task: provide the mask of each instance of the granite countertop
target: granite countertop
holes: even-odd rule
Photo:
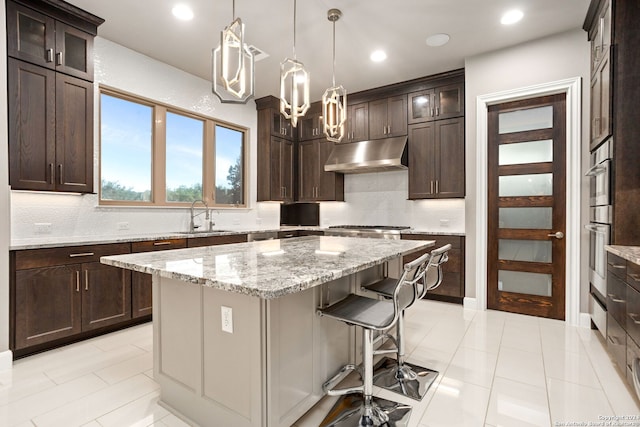
[[[41,237],[25,239],[12,239],[9,250],[16,250],[37,249],[98,244],[123,243],[164,239],[194,238],[243,234],[262,232],[295,231],[324,231],[328,227],[310,226],[280,226],[282,227],[267,229],[258,229],[214,230],[210,232],[203,232],[193,233],[173,231],[174,232],[153,233],[110,235],[97,236]],[[436,231],[423,230],[419,229],[411,229],[400,232],[406,235],[415,234],[465,236],[465,233],[445,231],[440,230]]]
[[[623,258],[635,264],[640,264],[640,247],[636,246],[626,246],[610,245],[606,245],[605,248],[608,252]]]
[[[246,295],[270,299],[305,290],[326,282],[360,271],[372,266],[414,251],[432,246],[435,241],[374,239],[347,237],[309,236],[280,240],[272,240],[156,252],[102,257],[101,263],[145,273],[149,273]]]

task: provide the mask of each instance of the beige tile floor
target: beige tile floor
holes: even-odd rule
[[[640,415],[640,408],[603,347],[603,342],[594,331],[566,326],[562,322],[493,311],[480,312],[464,310],[458,305],[421,300],[407,315],[407,332],[411,362],[425,365],[441,372],[434,385],[422,401],[402,400],[413,407],[411,426],[420,427],[451,426],[555,426],[570,422],[596,425],[602,416]],[[135,426],[187,426],[187,424],[157,404],[159,391],[152,374],[152,332],[150,323],[16,361],[12,370],[0,372],[0,426],[120,427]],[[297,427],[317,426],[335,398],[326,398],[296,423]],[[376,388],[375,394],[390,399],[403,400],[392,393]],[[213,419],[211,426],[219,427]]]

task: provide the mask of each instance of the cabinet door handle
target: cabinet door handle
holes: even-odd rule
[[[612,301],[616,303],[625,303],[626,301],[626,300],[618,298],[613,294],[608,294],[608,295],[611,300]]]
[[[93,256],[94,254],[94,252],[86,252],[84,253],[79,253],[69,254],[69,257],[72,258],[78,257]]]
[[[54,53],[52,48],[48,48],[50,49],[47,49],[47,57],[46,62],[51,63],[49,62],[53,62],[53,59]]]
[[[49,164],[50,172],[50,184],[54,184],[55,174],[54,164],[52,163]]]
[[[387,126],[387,134],[391,134],[391,126],[389,126],[391,125]]]
[[[436,180],[435,183],[435,192],[436,194],[439,193],[439,180]]]
[[[154,242],[153,245],[156,246],[162,246],[171,245],[172,242],[168,241],[161,241],[157,242]]]
[[[63,64],[63,54],[62,52],[58,52],[56,55],[56,65],[60,66],[61,65]]]
[[[64,165],[60,164],[58,166],[58,174],[59,172],[58,180],[60,185],[64,184],[63,183],[63,166]]]
[[[607,337],[610,342],[615,345],[620,345],[622,344],[618,338],[617,337],[609,336]]]
[[[628,276],[632,278],[635,282],[640,282],[640,275],[636,274],[628,274]]]
[[[628,313],[628,315],[634,323],[636,325],[640,325],[640,320],[637,320],[638,315],[634,313]]]
[[[434,192],[434,184],[432,179],[430,182],[430,194],[433,194]]]
[[[615,264],[609,263],[609,267],[610,266],[616,269],[622,269],[626,268],[626,264]]]
[[[89,289],[89,274],[88,270],[85,270],[85,291],[88,291]]]
[[[431,108],[430,111],[430,116],[433,117],[434,115],[434,108]]]
[[[76,292],[79,292],[80,282],[80,271],[76,271]]]
[[[440,114],[439,107],[437,107],[435,108],[436,114],[436,116],[439,116]]]

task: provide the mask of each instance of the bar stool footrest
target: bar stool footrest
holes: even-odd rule
[[[362,374],[361,369],[359,366],[352,364],[347,364],[340,369],[335,375],[324,383],[323,382],[322,388],[325,394],[333,396],[346,394],[353,393],[362,393],[363,388],[362,385],[343,389],[334,390],[334,387],[342,381],[353,371],[357,371],[362,380]]]

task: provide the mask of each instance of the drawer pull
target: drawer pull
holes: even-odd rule
[[[169,241],[163,241],[161,242],[154,242],[153,245],[156,246],[161,246],[170,245],[173,243]]]
[[[613,302],[618,303],[625,303],[626,301],[627,300],[617,298],[614,294],[608,294],[609,297]]]
[[[617,269],[622,269],[626,268],[626,264],[621,264],[623,265],[617,264],[613,264],[609,263],[610,266]]]
[[[617,337],[609,336],[608,335],[608,340],[614,345],[623,345]]]
[[[286,238],[290,238],[294,236],[293,234],[287,234],[283,236]]]
[[[640,282],[640,275],[638,274],[628,274],[629,278],[630,276],[634,281],[639,282]]]
[[[92,252],[85,252],[87,253],[82,253],[70,254],[69,257],[72,258],[79,257],[92,256],[95,254]]]
[[[634,323],[634,324],[639,325],[640,325],[640,320],[637,320],[638,314],[632,313],[628,313],[628,315]]]

